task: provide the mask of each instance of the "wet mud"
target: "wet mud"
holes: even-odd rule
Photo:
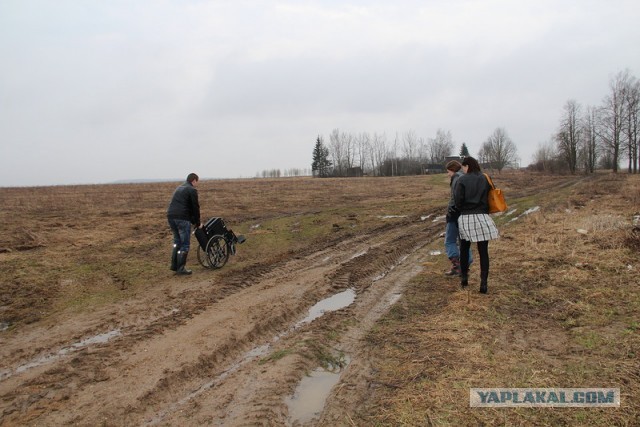
[[[333,395],[346,379],[352,388],[367,371],[360,343],[365,334],[402,294],[402,286],[415,275],[428,255],[421,249],[442,234],[443,222],[407,217],[384,219],[378,228],[316,243],[288,256],[281,256],[226,275],[220,274],[184,289],[167,284],[159,284],[157,293],[139,301],[128,301],[124,306],[85,314],[58,326],[27,328],[21,342],[8,342],[2,351],[3,365],[0,369],[0,425],[245,425],[265,422],[269,425],[313,425],[350,408],[343,400],[332,409]],[[326,359],[347,361],[336,371],[319,362]],[[326,385],[322,392],[307,397],[308,383]],[[429,213],[434,219],[439,211]]]

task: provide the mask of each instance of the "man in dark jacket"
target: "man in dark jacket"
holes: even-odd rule
[[[187,258],[190,246],[191,223],[196,227],[200,227],[200,209],[196,187],[200,178],[194,173],[190,173],[185,182],[174,190],[172,198],[167,211],[167,216],[169,225],[173,233],[174,241],[171,264],[171,270],[180,275],[187,275],[193,272],[185,268]]]

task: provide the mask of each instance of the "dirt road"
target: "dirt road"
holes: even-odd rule
[[[403,285],[415,275],[429,256],[422,248],[443,232],[443,220],[433,222],[440,210],[435,210],[424,218],[389,218],[373,231],[317,245],[283,259],[230,274],[224,269],[158,284],[149,296],[117,306],[70,318],[50,328],[39,324],[24,327],[18,337],[3,343],[0,354],[3,363],[0,372],[0,412],[2,425],[195,425],[278,425],[315,423],[313,410],[304,409],[298,395],[294,396],[299,382],[323,360],[340,372],[341,383],[322,416],[327,425],[337,417],[344,417],[363,394],[345,392],[364,387],[368,361],[358,342],[402,292]],[[327,396],[313,396],[322,403]]]

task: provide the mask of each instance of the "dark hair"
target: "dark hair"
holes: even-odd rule
[[[199,179],[198,175],[194,173],[190,173],[187,177],[187,181],[190,183],[192,183],[194,181],[199,181]]]
[[[478,162],[475,158],[468,156],[467,158],[466,156],[462,162],[462,166],[468,166],[468,168],[467,173],[472,172],[481,172],[481,170],[480,166]]]
[[[446,165],[446,169],[453,172],[458,172],[461,168],[461,163],[455,160],[450,160]]]

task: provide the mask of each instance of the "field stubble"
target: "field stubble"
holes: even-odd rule
[[[360,413],[362,423],[382,425],[640,425],[640,335],[637,330],[640,307],[639,251],[640,228],[634,222],[640,206],[640,180],[638,176],[618,176],[606,174],[584,179],[572,184],[510,202],[521,211],[531,203],[537,204],[540,209],[515,221],[510,217],[497,217],[502,238],[490,244],[491,266],[488,298],[478,294],[479,271],[471,267],[470,293],[455,290],[457,284],[440,277],[435,273],[446,266],[444,262],[418,275],[401,301],[367,338],[377,350],[374,364],[379,369],[378,384],[366,399],[370,408]],[[621,408],[526,408],[504,409],[469,407],[469,388],[525,388],[556,387],[612,387],[621,389]]]
[[[171,239],[163,215],[175,183],[0,189],[3,207],[0,219],[1,329],[0,424],[173,423],[233,425],[247,423],[283,424],[290,422],[282,397],[291,393],[305,372],[349,352],[350,362],[316,424],[451,425],[503,422],[544,424],[611,421],[617,425],[637,420],[638,380],[638,337],[637,251],[640,232],[631,225],[640,199],[638,177],[599,175],[595,177],[555,177],[512,173],[493,176],[517,211],[499,218],[502,239],[491,244],[492,271],[488,298],[457,291],[454,282],[443,277],[446,259],[428,255],[432,249],[441,249],[444,223],[431,220],[444,212],[449,184],[445,176],[347,179],[298,179],[202,181],[199,188],[203,217],[222,216],[230,227],[249,238],[223,270],[209,271],[195,266],[192,278],[172,277],[167,267]],[[620,386],[624,405],[619,411],[472,411],[468,406],[468,387],[569,386]],[[292,332],[291,327],[316,301],[349,288],[356,290],[356,303]],[[73,348],[69,345],[108,331],[116,331],[111,341]],[[244,355],[266,345],[270,353],[242,363]],[[385,298],[400,291],[403,295],[386,316]],[[49,363],[18,370],[46,356],[54,355]],[[534,206],[539,211],[511,220]]]

